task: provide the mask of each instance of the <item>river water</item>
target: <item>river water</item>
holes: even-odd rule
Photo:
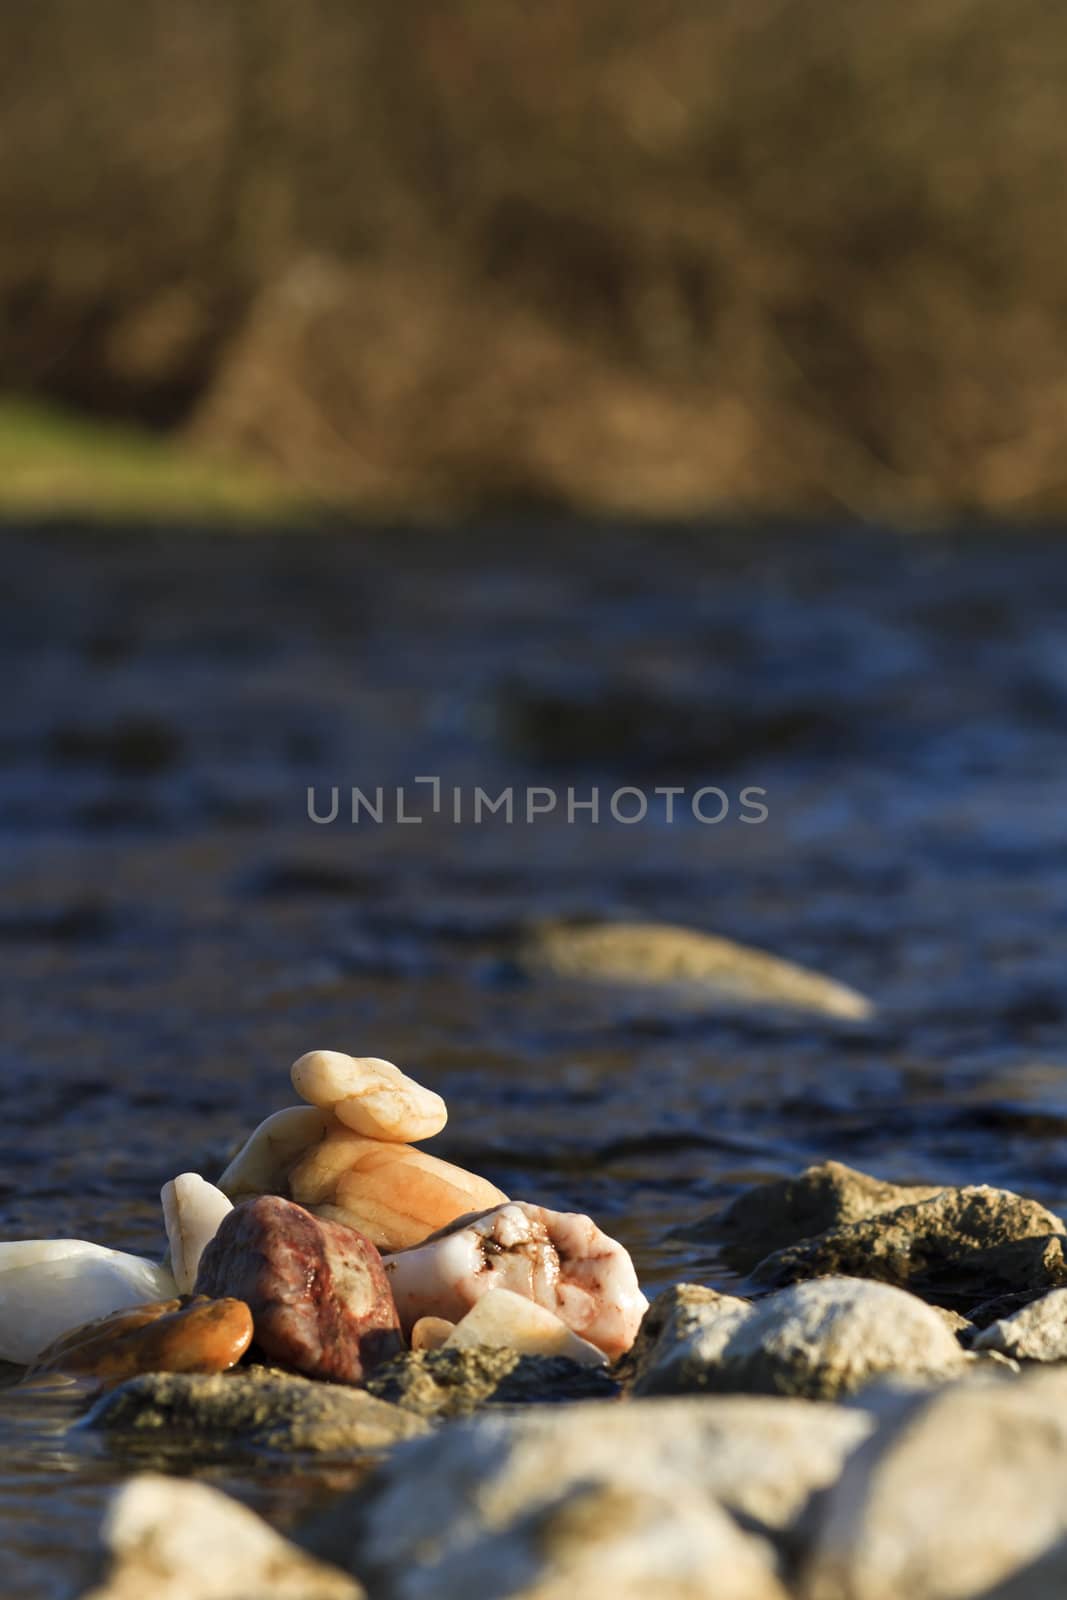
[[[632,1248],[649,1290],[683,1276],[723,1282],[713,1251],[687,1231],[743,1185],[831,1156],[897,1180],[989,1181],[1067,1206],[1067,855],[1067,560],[1057,540],[1011,532],[900,537],[868,530],[684,531],[499,525],[458,533],[217,534],[186,530],[9,529],[3,536],[5,699],[0,745],[3,991],[0,1235],[85,1237],[154,1255],[162,1250],[158,1188],[182,1169],[215,1177],[240,1136],[291,1098],[288,1063],[311,1047],[392,1058],[447,1096],[452,1120],[434,1150],[483,1172],[515,1196],[591,1213]],[[529,979],[514,958],[525,928],[554,916],[679,922],[762,946],[853,985],[878,1004],[862,1025],[679,1009],[670,999]],[[70,1596],[106,1486],[130,1466],[84,1435],[67,1436],[70,1397],[0,1394],[0,1531],[7,1596]],[[204,1468],[284,1524],[345,1477],[266,1463]],[[515,794],[515,812],[469,820],[474,788]],[[608,801],[622,787],[650,797],[644,822],[615,822]],[[690,795],[721,788],[732,809],[718,825],[694,817]],[[349,817],[350,790],[382,787],[382,821]],[[737,798],[747,786],[765,790],[766,822],[743,824]],[[559,794],[556,810],[524,820],[529,788]],[[309,787],[323,816],[336,785],[341,812],[329,825],[308,818]],[[566,790],[602,806],[566,817]],[[659,787],[684,789],[669,824]]]

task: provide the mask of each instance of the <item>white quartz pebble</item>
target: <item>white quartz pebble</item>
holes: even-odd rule
[[[441,1096],[421,1086],[389,1061],[371,1057],[353,1057],[337,1050],[315,1050],[299,1058],[291,1068],[291,1080],[298,1094],[313,1105],[331,1112],[344,1125],[369,1138],[400,1143],[416,1142],[430,1138],[443,1129],[447,1121],[447,1109]]]
[[[0,1243],[0,1359],[28,1364],[54,1340],[88,1321],[143,1303],[173,1298],[178,1290],[171,1272],[149,1260],[82,1240],[62,1239]]]
[[[581,1365],[602,1366],[607,1364],[607,1357],[595,1345],[573,1333],[557,1315],[526,1297],[505,1288],[494,1288],[480,1298],[455,1327],[444,1342],[446,1348],[464,1348],[476,1345],[513,1349],[522,1354],[565,1357]]]
[[[223,1192],[195,1173],[184,1173],[167,1183],[160,1193],[170,1253],[171,1269],[180,1295],[191,1293],[195,1284],[200,1258],[207,1245],[214,1237],[225,1216],[233,1209],[232,1203]]]
[[[648,1303],[640,1289],[632,1261],[622,1245],[606,1236],[587,1215],[554,1212],[527,1202],[512,1201],[466,1219],[419,1244],[383,1258],[403,1327],[409,1329],[423,1316],[441,1316],[459,1322],[483,1295],[497,1287],[509,1289],[555,1313],[570,1329],[614,1359],[632,1345]]]

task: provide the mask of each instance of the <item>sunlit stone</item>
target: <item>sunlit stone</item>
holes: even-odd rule
[[[413,1351],[427,1351],[439,1348],[448,1341],[457,1324],[440,1317],[428,1316],[419,1319],[412,1328],[410,1342]]]
[[[218,1188],[232,1200],[268,1193],[285,1193],[288,1171],[303,1153],[323,1139],[328,1129],[336,1126],[334,1119],[326,1112],[311,1106],[294,1106],[276,1112],[260,1123],[218,1180]]]
[[[29,1379],[49,1372],[96,1378],[105,1383],[117,1383],[142,1373],[161,1372],[208,1374],[226,1371],[242,1357],[252,1339],[253,1323],[250,1307],[238,1300],[199,1297],[142,1304],[91,1322],[60,1337],[39,1354]]]
[[[146,1259],[81,1240],[28,1240],[0,1244],[0,1359],[27,1364],[56,1339],[89,1321],[144,1302],[173,1298],[177,1290],[172,1272]]]
[[[388,1256],[385,1263],[403,1326],[408,1330],[423,1316],[439,1316],[457,1322],[491,1289],[506,1288],[535,1302],[558,1316],[571,1330],[613,1359],[631,1346],[647,1306],[628,1253],[584,1215],[554,1212],[525,1202],[508,1202],[473,1218],[467,1218],[419,1246]]]
[[[420,1242],[458,1218],[499,1204],[508,1198],[489,1181],[410,1146],[367,1138],[342,1128],[333,1129],[293,1167],[289,1175],[289,1196],[318,1215],[353,1226],[382,1250],[398,1250]]]
[[[292,1083],[298,1094],[313,1105],[332,1112],[344,1126],[370,1138],[407,1144],[429,1138],[442,1130],[447,1121],[447,1109],[441,1096],[415,1082],[389,1061],[371,1057],[354,1057],[338,1051],[316,1050],[299,1057],[291,1069]]]
[[[558,1315],[524,1296],[506,1288],[494,1288],[480,1297],[444,1341],[446,1347],[462,1348],[477,1345],[514,1349],[523,1354],[565,1357],[582,1365],[603,1366],[608,1359],[598,1347],[572,1332]],[[423,1318],[413,1331],[412,1343],[414,1348],[414,1332],[425,1323],[437,1319]]]
[[[232,1207],[232,1203],[223,1192],[194,1173],[184,1173],[165,1185],[161,1193],[161,1198],[168,1241],[171,1269],[180,1294],[192,1292],[201,1254]]]

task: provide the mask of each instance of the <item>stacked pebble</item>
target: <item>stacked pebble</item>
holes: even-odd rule
[[[510,1200],[493,1183],[413,1147],[441,1131],[448,1118],[444,1101],[385,1060],[317,1050],[301,1057],[291,1069],[293,1086],[308,1103],[275,1113],[255,1130],[215,1186],[188,1172],[166,1184],[161,1195],[169,1249],[163,1267],[75,1240],[0,1244],[0,1357],[32,1363],[31,1376],[62,1372],[110,1384],[144,1372],[222,1372],[249,1350],[306,1375],[356,1385],[409,1342],[416,1350],[489,1346],[598,1366],[630,1349],[647,1306],[628,1254],[589,1219]]]

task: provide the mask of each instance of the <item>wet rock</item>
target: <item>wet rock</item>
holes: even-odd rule
[[[725,1310],[717,1317],[713,1307],[697,1318],[697,1327],[673,1343],[662,1334],[637,1385],[641,1393],[676,1392],[684,1382],[691,1391],[736,1392],[830,1399],[855,1392],[887,1373],[926,1381],[959,1373],[967,1359],[954,1336],[937,1313],[919,1299],[892,1287],[856,1279],[833,1278],[797,1285],[744,1309]]]
[[[447,1348],[466,1348],[478,1345],[516,1350],[521,1354],[563,1357],[584,1366],[605,1366],[608,1360],[600,1349],[573,1333],[560,1318],[527,1297],[502,1288],[497,1288],[482,1296],[460,1321],[449,1330],[443,1342]],[[424,1323],[433,1319],[420,1319]]]
[[[797,1176],[765,1183],[740,1193],[724,1210],[687,1228],[685,1236],[719,1242],[724,1259],[738,1272],[749,1272],[769,1254],[838,1227],[895,1210],[931,1198],[943,1191],[944,1186],[930,1187],[897,1185],[885,1182],[834,1160],[811,1166]]]
[[[648,1308],[635,1344],[618,1375],[631,1382],[636,1395],[692,1393],[706,1387],[703,1376],[707,1368],[718,1361],[727,1342],[743,1320],[755,1313],[750,1302],[697,1285],[680,1283],[663,1292]]]
[[[695,1400],[636,1401],[615,1407],[581,1405],[459,1422],[398,1452],[378,1468],[359,1496],[336,1504],[309,1532],[309,1547],[359,1574],[381,1600],[416,1600],[474,1594],[500,1596],[626,1596],[780,1595],[769,1542],[789,1537],[814,1493],[836,1480],[845,1456],[869,1434],[872,1419],[858,1410],[783,1400],[703,1397]]]
[[[433,1137],[447,1124],[447,1108],[442,1097],[420,1085],[388,1061],[378,1058],[353,1057],[342,1052],[317,1050],[304,1055],[292,1065],[291,1078],[297,1093],[311,1104],[332,1113],[342,1124],[359,1134],[378,1140],[411,1143]]]
[[[405,1352],[374,1372],[366,1382],[369,1393],[426,1417],[466,1416],[486,1405],[527,1405],[541,1402],[589,1399],[610,1399],[618,1394],[618,1386],[604,1369],[580,1365],[562,1356],[523,1355],[515,1350],[478,1345]]]
[[[1016,1600],[1054,1600],[1063,1590],[1034,1581],[1042,1568],[1062,1571],[1063,1544],[1067,1536],[1067,1373],[1036,1370],[1019,1378],[983,1377],[949,1385],[925,1395],[892,1396],[881,1409],[879,1427],[850,1460],[846,1472],[829,1492],[818,1519],[811,1553],[798,1588],[803,1600],[984,1600],[1014,1595]]]
[[[196,1286],[199,1293],[234,1296],[247,1302],[253,1314],[256,1346],[272,1358],[311,1376],[360,1383],[368,1371],[402,1347],[396,1308],[380,1258],[373,1245],[352,1229],[316,1218],[301,1207],[274,1195],[242,1202],[224,1220],[202,1256]]]
[[[29,1365],[48,1345],[94,1318],[174,1296],[177,1287],[169,1270],[143,1258],[78,1239],[41,1239],[0,1243],[0,1359]]]
[[[520,964],[533,974],[569,980],[672,991],[679,999],[711,1010],[738,1005],[777,1008],[854,1020],[868,1018],[874,1009],[865,997],[839,983],[764,952],[692,929],[655,923],[547,923],[529,931],[519,951]]]
[[[279,1535],[249,1509],[207,1485],[146,1472],[131,1479],[111,1496],[101,1533],[103,1581],[82,1596],[82,1600],[224,1600],[269,1595],[272,1600],[361,1600],[364,1591],[351,1577],[316,1560]]]
[[[411,1146],[364,1137],[338,1123],[296,1162],[288,1173],[288,1193],[321,1217],[339,1221],[363,1233],[384,1252],[412,1247],[464,1215],[498,1205],[508,1199],[499,1188],[481,1177]]]
[[[1006,1318],[995,1321],[977,1333],[970,1344],[975,1352],[996,1351],[1016,1360],[1051,1363],[1067,1361],[1067,1288],[1050,1292]]]
[[[647,1306],[628,1253],[584,1215],[553,1211],[517,1200],[465,1219],[416,1248],[387,1257],[385,1265],[405,1330],[427,1315],[459,1322],[484,1294],[499,1288],[512,1290],[559,1316],[573,1332],[614,1359],[630,1348]]]
[[[100,1400],[87,1415],[82,1426],[116,1436],[128,1436],[148,1445],[158,1442],[169,1454],[220,1448],[239,1454],[249,1450],[296,1451],[330,1454],[358,1452],[377,1453],[425,1431],[427,1426],[417,1415],[357,1389],[319,1382],[271,1369],[253,1366],[224,1376],[201,1377],[158,1374],[131,1379]]]
[[[184,1301],[177,1299],[143,1305],[98,1319],[68,1333],[41,1353],[27,1376],[32,1378],[44,1373],[61,1373],[96,1378],[114,1384],[144,1372],[207,1373],[225,1372],[239,1360],[251,1343],[253,1324],[249,1306],[237,1299],[210,1299],[200,1296]]]
[[[1067,1268],[1062,1251],[1063,1222],[1036,1202],[1006,1191],[982,1186],[945,1190],[929,1199],[842,1226],[772,1254],[755,1268],[752,1281],[764,1286],[776,1286],[827,1275],[866,1277],[908,1288],[919,1295],[964,1312],[984,1296],[1067,1285]]]

